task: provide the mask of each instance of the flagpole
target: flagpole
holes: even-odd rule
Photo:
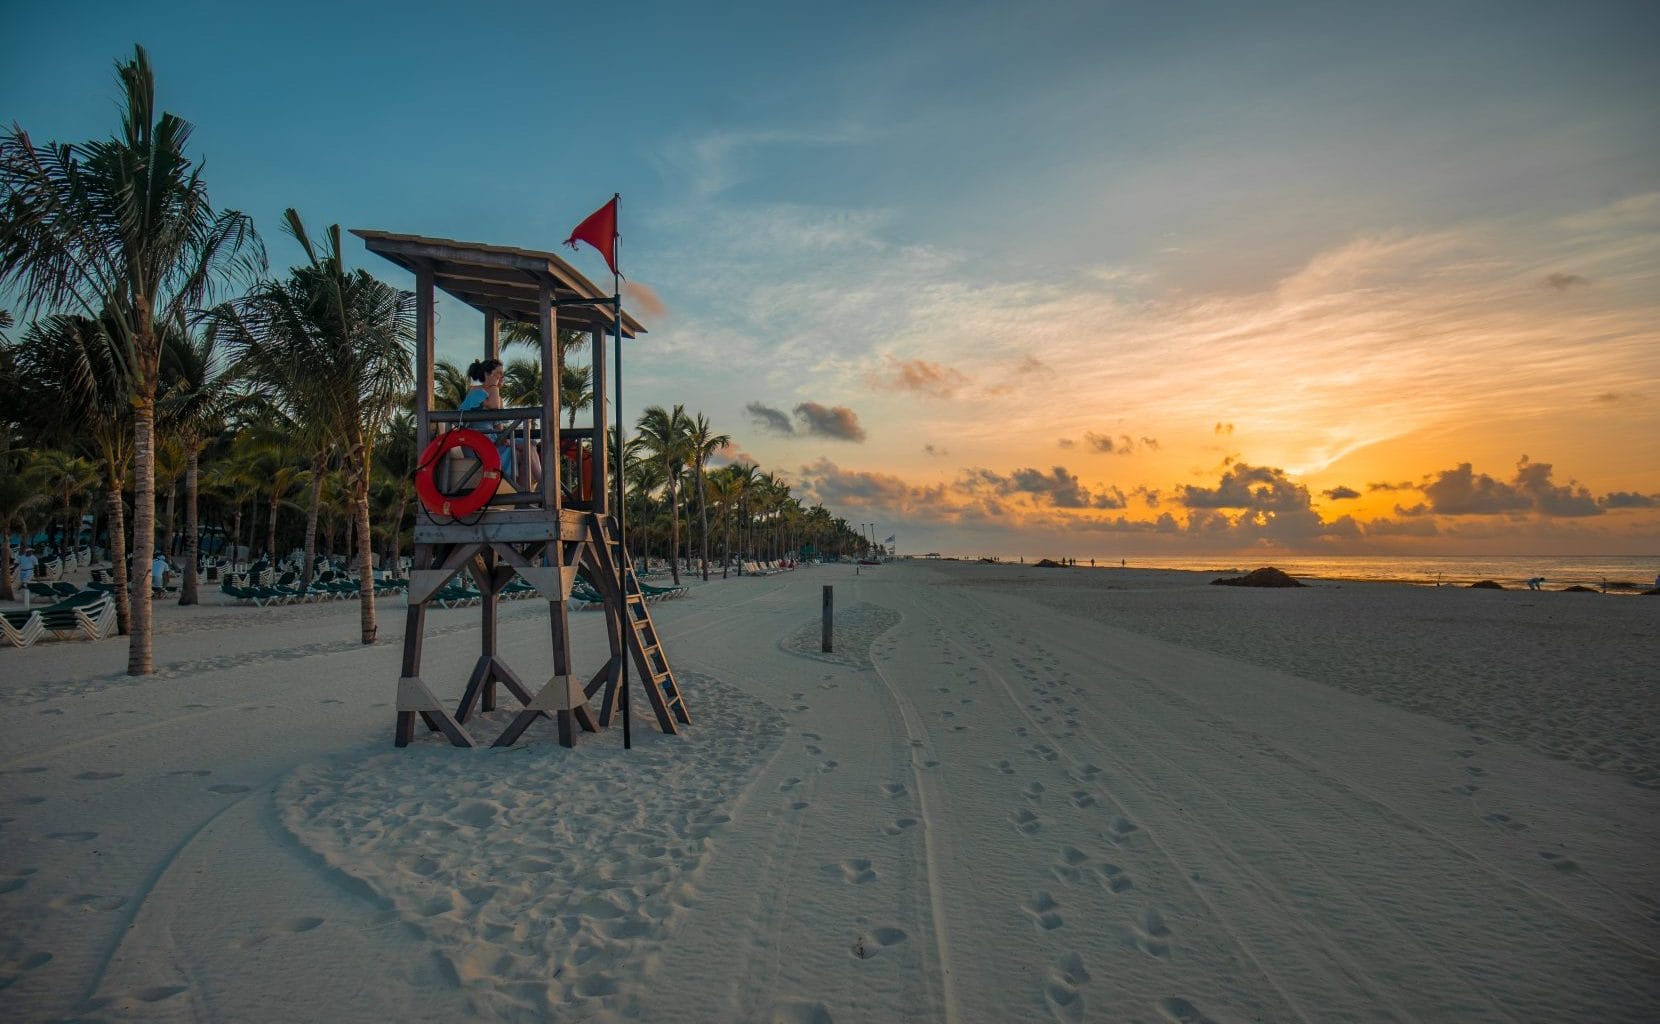
[[[617,270],[616,251],[620,235],[613,227],[612,247],[614,334],[614,378],[616,437],[616,471],[617,564],[619,568],[619,592],[623,595],[619,619],[620,636],[620,678],[624,747],[631,750],[631,719],[628,668],[629,662],[626,630],[632,628],[629,618],[627,580],[630,569],[626,539],[626,517],[624,475],[625,468],[622,395],[622,309],[620,289],[620,274]],[[620,193],[616,193],[613,198],[620,217]]]

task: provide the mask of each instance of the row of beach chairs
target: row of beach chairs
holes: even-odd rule
[[[298,572],[287,571],[273,581],[267,572],[252,572],[240,578],[226,573],[220,583],[221,604],[227,599],[235,603],[265,606],[356,599],[362,591],[358,579],[329,569],[319,575],[306,590],[300,589]],[[407,586],[407,579],[387,579],[375,581],[375,594],[379,596],[403,591]]]
[[[113,594],[107,591],[94,589],[81,591],[39,609],[0,611],[0,639],[15,647],[27,647],[47,634],[58,639],[105,639],[117,629]]]
[[[746,561],[741,563],[742,574],[746,576],[765,576],[780,572],[793,570],[796,564],[785,559],[775,561]]]

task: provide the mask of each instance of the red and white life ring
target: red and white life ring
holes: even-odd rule
[[[455,518],[465,517],[481,510],[496,494],[502,474],[500,456],[495,443],[481,432],[463,428],[450,430],[432,439],[421,454],[415,479],[416,490],[420,501],[431,515]],[[469,492],[462,495],[445,495],[438,488],[436,476],[439,465],[449,452],[460,447],[466,447],[477,457],[482,469],[478,484]]]

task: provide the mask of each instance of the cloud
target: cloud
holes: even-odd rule
[[[755,423],[763,429],[785,436],[792,436],[794,432],[789,416],[782,411],[768,406],[755,400],[744,407]]]
[[[1229,423],[1217,422],[1213,429],[1213,434],[1221,436],[1232,435],[1234,432],[1234,423]]]
[[[645,319],[664,320],[668,315],[667,307],[654,289],[640,282],[625,280],[622,284],[622,291],[626,301],[626,311],[642,314]]]
[[[1098,434],[1094,432],[1086,432],[1084,436],[1085,440],[1093,450],[1103,453],[1125,455],[1131,454],[1134,450],[1134,442],[1128,435],[1120,435],[1116,438],[1110,435]]]
[[[804,402],[794,407],[794,413],[802,425],[801,433],[818,435],[846,441],[863,442],[866,438],[866,433],[859,423],[857,415],[851,409],[841,406],[827,407],[815,402]]]
[[[1617,392],[1601,392],[1593,397],[1593,401],[1602,404],[1618,404],[1635,397],[1633,395]]]
[[[1367,485],[1368,492],[1387,491],[1400,491],[1413,490],[1417,489],[1417,485],[1410,482],[1390,483],[1392,482],[1372,482]]]
[[[1632,492],[1612,492],[1597,500],[1604,509],[1643,508],[1649,508],[1660,507],[1660,495],[1648,495]]]
[[[969,470],[963,481],[964,488],[972,492],[987,488],[997,494],[1008,496],[1023,495],[1046,498],[1048,503],[1058,508],[1089,508],[1093,499],[1090,491],[1081,484],[1077,476],[1062,466],[1054,466],[1048,473],[1034,468],[1020,468],[1007,475],[998,474],[988,469]]]
[[[1543,284],[1558,291],[1565,291],[1577,286],[1582,287],[1589,286],[1591,282],[1588,278],[1575,274],[1551,273],[1544,279]]]
[[[1322,492],[1324,496],[1331,500],[1347,500],[1357,498],[1361,496],[1360,492],[1346,486],[1340,485],[1336,487]]]
[[[845,515],[877,512],[893,518],[908,517],[940,521],[953,521],[964,512],[963,503],[954,499],[945,485],[917,486],[893,474],[844,469],[824,457],[811,464],[802,466],[800,486],[805,497]]]
[[[1422,487],[1428,503],[1408,509],[1397,509],[1403,515],[1429,514],[1449,516],[1492,515],[1531,512],[1550,518],[1575,518],[1599,515],[1604,511],[1587,489],[1573,483],[1558,486],[1552,479],[1552,464],[1530,461],[1525,455],[1518,461],[1516,475],[1508,483],[1484,474],[1475,473],[1470,462],[1434,474],[1434,479]]]
[[[959,388],[969,383],[969,378],[961,372],[947,365],[920,359],[898,360],[888,356],[887,362],[890,373],[886,379],[879,379],[872,375],[871,382],[874,386],[891,386],[903,390],[941,398],[951,398]]]
[[[746,464],[759,466],[761,461],[746,451],[737,442],[732,442],[714,451],[709,461],[712,466]]]
[[[1149,488],[1145,484],[1132,489],[1132,495],[1139,497],[1150,509],[1159,507],[1161,499],[1161,491]]]
[[[1022,356],[1015,368],[1015,373],[1023,375],[1034,374],[1051,374],[1055,371],[1043,361],[1028,353]]]
[[[1242,462],[1229,466],[1216,488],[1209,489],[1187,485],[1180,489],[1180,503],[1191,509],[1238,509],[1283,510],[1310,507],[1306,488],[1290,480],[1281,469],[1266,467],[1254,467]]]
[[[1157,439],[1152,437],[1142,436],[1140,440],[1143,446],[1149,449],[1156,451],[1160,449],[1160,445]]]
[[[1063,449],[1072,449],[1076,447],[1076,441],[1070,438],[1061,438],[1057,440],[1057,446]]]
[[[1381,537],[1436,537],[1440,532],[1435,520],[1428,518],[1407,518],[1398,520],[1386,519],[1377,519],[1367,522],[1365,530],[1368,536]]]
[[[931,457],[945,457],[949,455],[949,451],[943,448],[937,447],[933,444],[926,444],[923,449],[925,453]]]

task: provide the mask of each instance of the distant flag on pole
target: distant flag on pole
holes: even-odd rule
[[[891,544],[895,542],[896,535],[891,535],[883,542],[886,544]]]
[[[577,249],[577,241],[585,242],[599,251],[614,274],[620,275],[616,265],[617,217],[620,194],[614,194],[612,199],[577,225],[565,243],[573,249]]]

